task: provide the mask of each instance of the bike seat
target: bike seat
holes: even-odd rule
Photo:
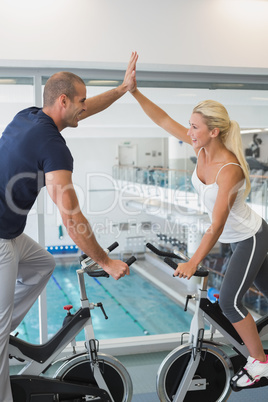
[[[9,343],[20,350],[21,353],[26,357],[32,360],[36,361],[40,363],[44,363],[57,349],[65,343],[68,344],[77,334],[83,326],[81,321],[86,321],[90,316],[90,308],[80,308],[69,322],[63,327],[47,342],[43,344],[39,345],[32,344],[24,341],[14,336],[10,335]],[[16,357],[14,354],[10,357]]]

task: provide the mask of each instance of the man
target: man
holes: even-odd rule
[[[84,82],[76,75],[66,72],[59,72],[50,77],[45,86],[43,109],[32,107],[19,112],[5,130],[0,140],[0,169],[1,173],[0,186],[0,402],[13,402],[9,381],[8,340],[10,332],[16,328],[33,304],[47,283],[55,266],[54,258],[37,243],[23,233],[28,213],[35,201],[41,187],[46,186],[49,194],[59,209],[64,224],[70,236],[77,246],[92,258],[116,280],[129,273],[129,268],[123,261],[110,259],[97,242],[89,223],[81,211],[72,181],[73,158],[60,132],[67,127],[77,127],[79,121],[105,109],[127,92],[132,86],[134,77],[137,54],[132,53],[122,84],[116,88],[86,100],[86,88]]]

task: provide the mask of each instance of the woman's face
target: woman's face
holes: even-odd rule
[[[193,147],[198,149],[199,148],[204,147],[211,139],[211,132],[205,122],[204,119],[200,113],[192,113],[189,123],[190,123],[190,127],[187,134],[189,135],[192,141],[192,143]]]

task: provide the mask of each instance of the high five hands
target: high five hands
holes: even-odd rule
[[[132,52],[128,65],[125,75],[123,83],[126,87],[126,88],[129,92],[133,92],[136,88],[137,87],[136,78],[136,64],[138,59],[138,55],[136,51],[134,52]]]

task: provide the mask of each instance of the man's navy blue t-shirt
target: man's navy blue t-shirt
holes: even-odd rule
[[[39,108],[31,107],[20,112],[16,115],[11,123],[6,127],[0,140],[0,238],[9,239],[15,238],[22,233],[25,227],[28,213],[35,201],[40,190],[45,184],[45,173],[57,170],[66,170],[73,171],[73,159],[71,153],[53,120]]]

